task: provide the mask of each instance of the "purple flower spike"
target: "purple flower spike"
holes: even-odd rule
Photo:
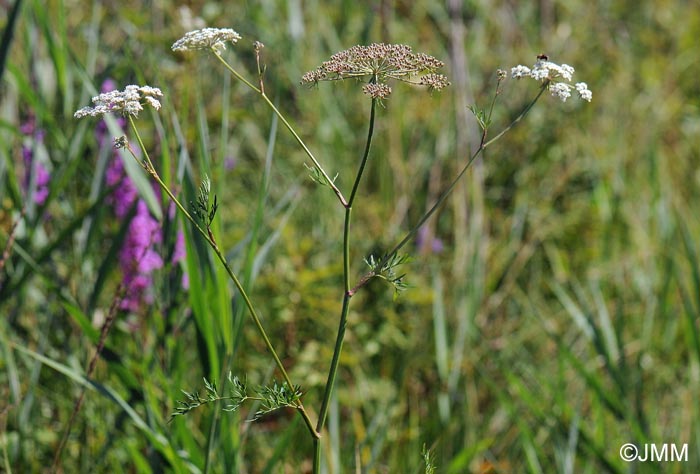
[[[120,254],[120,264],[123,274],[123,282],[127,290],[126,295],[121,304],[121,308],[133,311],[138,311],[143,303],[151,303],[154,297],[149,291],[153,285],[152,272],[163,267],[163,261],[159,254],[154,250],[154,246],[162,241],[162,232],[159,224],[150,214],[144,201],[138,200],[136,213],[129,226],[129,230]]]
[[[19,127],[26,138],[22,146],[22,154],[25,167],[25,174],[22,183],[23,192],[28,193],[33,178],[34,189],[33,198],[35,203],[40,206],[44,204],[49,194],[49,185],[51,178],[50,172],[43,163],[36,158],[34,151],[36,146],[43,144],[44,134],[44,130],[37,130],[33,119],[29,119]]]

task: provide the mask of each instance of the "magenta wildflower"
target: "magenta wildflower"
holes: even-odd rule
[[[25,170],[24,178],[22,181],[22,187],[25,193],[33,192],[33,197],[34,203],[40,206],[44,204],[49,194],[49,185],[51,176],[47,168],[39,159],[35,151],[38,148],[43,145],[45,131],[41,130],[37,130],[33,119],[31,119],[20,126],[20,130],[25,137],[22,147],[22,153]]]
[[[132,181],[126,174],[123,163],[119,157],[116,155],[107,168],[105,175],[105,181],[108,187],[114,187],[112,194],[107,198],[107,202],[112,205],[116,216],[120,219],[126,217],[137,198],[137,191]]]
[[[429,227],[423,226],[418,231],[416,238],[416,246],[420,253],[422,254],[426,253],[439,254],[444,250],[444,243],[439,237],[432,236]]]
[[[230,155],[225,158],[224,162],[224,166],[227,171],[231,171],[235,168],[237,164],[237,160],[235,156]]]
[[[174,248],[172,259],[173,263],[177,263],[181,261],[185,258],[186,254],[184,235],[182,231],[178,231]]]
[[[155,249],[157,244],[162,242],[162,234],[160,224],[150,214],[144,200],[139,200],[136,205],[136,214],[131,221],[127,235],[120,253],[120,264],[123,274],[123,282],[127,290],[124,298],[121,303],[121,308],[136,312],[140,309],[143,303],[151,304],[153,300],[152,288],[153,284],[153,272],[163,267],[163,260]]]
[[[157,249],[162,240],[162,230],[159,222],[151,216],[146,203],[138,197],[137,189],[125,171],[124,165],[119,155],[115,153],[105,172],[105,184],[113,190],[106,202],[111,205],[115,216],[121,220],[128,218],[135,205],[137,210],[131,220],[119,257],[119,266],[122,272],[125,295],[120,305],[121,309],[137,312],[145,305],[153,302],[153,273],[163,267],[163,261]],[[96,128],[96,135],[100,146],[111,146],[107,138],[108,134],[105,122],[100,120]],[[102,89],[111,86],[106,82]],[[123,117],[118,120],[124,121]]]
[[[114,153],[105,171],[105,183],[112,191],[106,201],[111,206],[116,217],[121,220],[130,219],[127,232],[119,255],[119,264],[122,274],[122,283],[125,289],[125,295],[120,305],[121,309],[136,312],[141,311],[145,305],[152,303],[154,298],[153,287],[156,271],[164,267],[164,262],[161,256],[163,237],[162,225],[151,215],[145,202],[139,198],[136,186],[126,172],[120,154]],[[150,87],[142,87],[136,91],[131,85],[122,93],[109,93],[115,89],[115,81],[107,80],[102,85],[99,100],[105,100],[110,94],[119,96],[139,93],[147,98],[155,94]],[[106,123],[100,120],[96,127],[96,137],[100,147],[112,147]],[[173,264],[185,258],[184,240],[179,232],[173,251]],[[118,115],[117,120],[122,128],[126,126],[126,118]],[[187,289],[189,282],[183,274],[183,287]],[[171,219],[175,217],[172,205],[168,213]]]
[[[180,230],[177,232],[172,259],[172,263],[176,264],[184,260],[186,256],[186,249],[184,237],[184,233]],[[181,282],[182,289],[189,289],[189,278],[187,273],[183,271]]]

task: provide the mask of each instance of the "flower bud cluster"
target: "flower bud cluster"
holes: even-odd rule
[[[363,92],[371,97],[382,99],[390,96],[391,88],[385,83],[390,79],[394,79],[409,83],[428,86],[429,90],[439,90],[449,85],[447,78],[443,75],[434,72],[444,66],[443,62],[431,56],[421,53],[414,53],[409,45],[374,43],[368,46],[354,46],[348,49],[337,53],[315,70],[305,73],[302,77],[302,83],[313,84],[323,81],[343,80],[350,78],[368,78],[370,83],[363,85]],[[419,74],[423,74],[420,78],[416,78]]]

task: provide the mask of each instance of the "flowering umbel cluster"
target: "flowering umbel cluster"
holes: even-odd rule
[[[190,31],[172,45],[171,50],[176,51],[207,50],[210,49],[219,54],[226,49],[226,42],[230,41],[233,45],[242,37],[232,29],[204,28],[205,29]]]
[[[380,99],[388,97],[392,91],[390,86],[386,83],[390,78],[409,83],[427,86],[429,90],[440,90],[450,84],[445,76],[434,72],[444,66],[443,62],[426,54],[413,52],[410,46],[398,44],[375,43],[368,46],[354,46],[347,50],[342,51],[333,55],[318,68],[302,75],[302,83],[315,84],[321,81],[342,80],[352,78],[361,79],[366,78],[370,80],[363,87],[363,92],[373,98]]]
[[[592,100],[592,93],[585,82],[580,82],[573,85],[571,84],[574,68],[566,64],[559,65],[550,61],[544,56],[539,56],[532,69],[523,65],[519,65],[511,69],[511,77],[515,79],[520,79],[525,77],[529,77],[539,82],[547,81],[547,88],[553,96],[558,98],[564,102],[571,96],[571,91],[575,89],[580,98],[589,102]]]
[[[88,116],[96,117],[109,113],[119,113],[124,116],[130,115],[137,118],[139,112],[143,110],[143,104],[153,107],[156,111],[160,109],[161,105],[158,99],[163,96],[160,89],[149,86],[128,85],[124,91],[115,90],[108,92],[102,93],[92,98],[92,102],[95,106],[87,106],[82,108],[75,112],[74,117],[81,118]]]

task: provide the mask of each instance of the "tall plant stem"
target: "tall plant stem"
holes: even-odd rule
[[[347,208],[348,202],[333,181],[307,146],[284,116],[272,102],[262,89],[255,86],[229,65],[220,55],[215,53],[216,56],[231,73],[235,77],[261,96],[266,103],[282,122],[292,135],[297,142],[312,161],[315,167],[322,175],[325,182],[333,191],[343,206]]]
[[[541,87],[540,91],[537,95],[523,110],[516,118],[497,135],[493,138],[487,141],[487,129],[483,130],[480,146],[470,157],[467,162],[458,174],[448,186],[443,191],[431,208],[425,213],[417,223],[404,237],[399,243],[395,245],[375,267],[380,268],[384,266],[398,251],[414,238],[418,231],[425,223],[444,202],[450,194],[477,157],[489,146],[498,140],[516,125],[523,118],[527,115],[546,89],[546,84]],[[356,284],[350,291],[351,295],[355,294],[358,290],[369,282],[375,274],[371,272],[360,278]]]
[[[364,153],[347,203],[345,207],[345,215],[343,233],[343,271],[344,291],[338,330],[332,359],[326,384],[316,430],[319,434],[323,431],[328,413],[329,405],[334,386],[343,345],[349,310],[349,305],[352,294],[350,290],[350,228],[352,207],[368,160],[374,128],[377,99],[372,99],[369,125],[367,138]],[[316,474],[320,472],[320,439],[315,439],[314,444],[314,457],[313,472]]]
[[[529,103],[515,119],[497,135],[491,139],[487,141],[482,143],[481,149],[484,149],[499,139],[505,134],[509,131],[521,120],[526,116],[547,88],[549,81],[546,81],[541,87],[539,92],[535,98]]]
[[[131,116],[129,116],[130,125],[137,139],[140,148],[145,157],[143,161],[139,160],[131,148],[128,149],[132,155],[149,173],[171,200],[204,238],[213,250],[242,297],[245,305],[258,331],[290,390],[295,389],[285,368],[271,342],[263,326],[260,318],[243,286],[227,262],[225,257],[212,237],[197,222],[174,195],[162,180],[154,167]],[[297,408],[314,439],[319,436],[301,402],[299,400]]]

